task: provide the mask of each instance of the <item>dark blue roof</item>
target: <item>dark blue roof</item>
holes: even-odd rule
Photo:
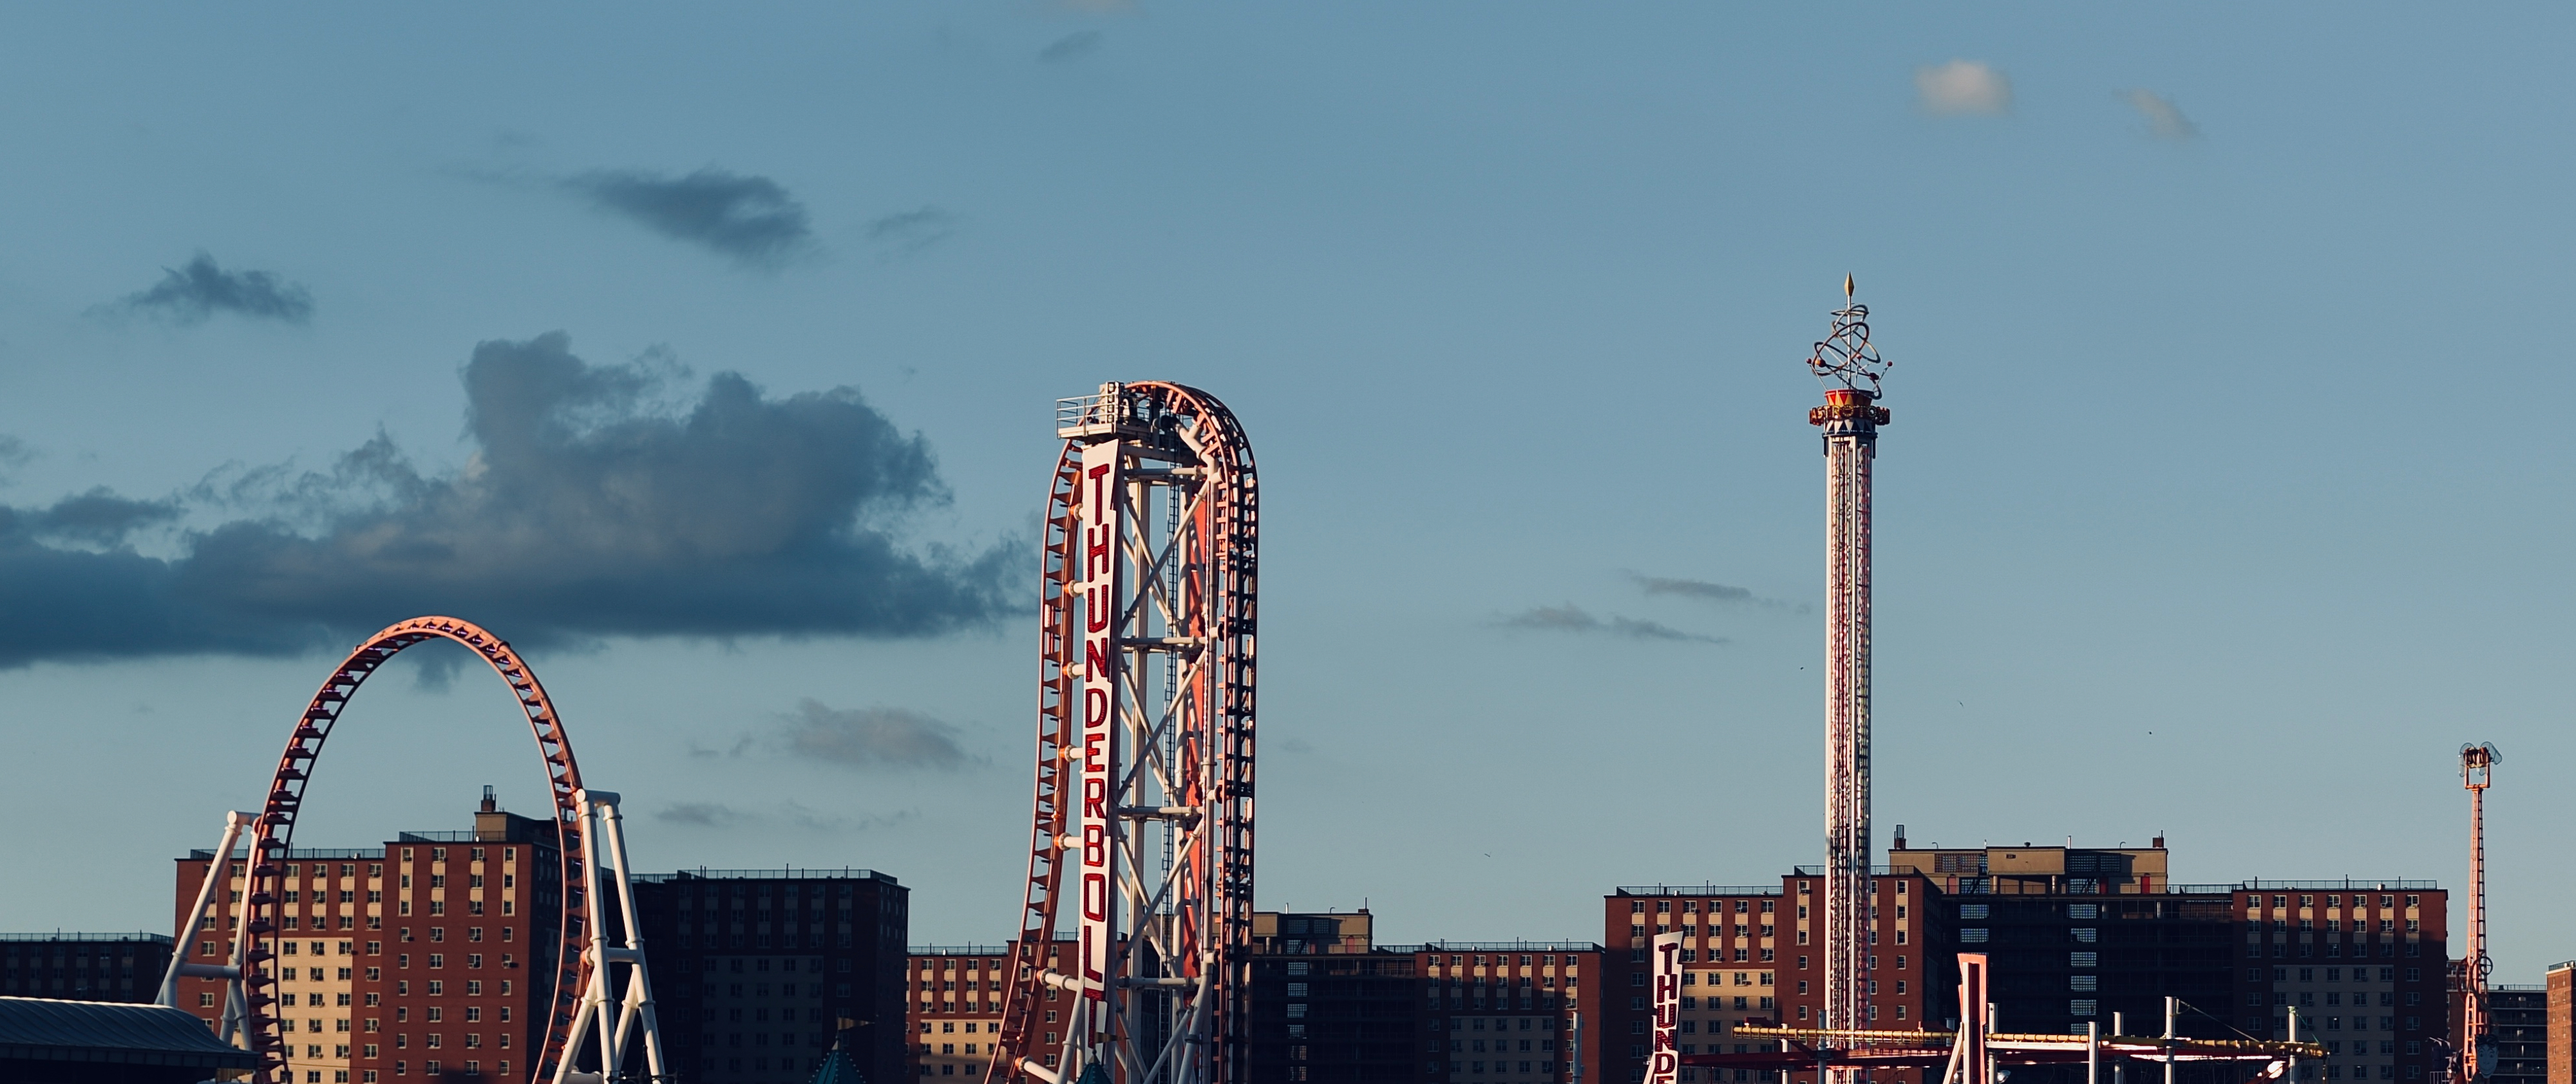
[[[808,1084],[866,1084],[866,1078],[845,1050],[836,1043],[810,1079]]]
[[[254,1054],[219,1042],[203,1020],[183,1010],[155,1005],[104,1003],[0,996],[0,1060],[68,1061],[209,1068],[251,1068],[257,1063]]]

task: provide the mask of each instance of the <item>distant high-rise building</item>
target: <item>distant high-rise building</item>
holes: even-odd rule
[[[2447,894],[2430,881],[2354,881],[2246,881],[2232,889],[2232,915],[2241,932],[2236,938],[2238,1029],[2265,1038],[2288,1038],[2290,1013],[2298,1013],[2298,1038],[2323,1044],[2330,1053],[2324,1065],[2300,1064],[2299,1080],[2441,1081],[2448,1070]]]
[[[2489,1013],[2490,1032],[2497,1044],[2497,1059],[2489,1076],[2493,1084],[2546,1084],[2548,1069],[2548,988],[2543,984],[2495,984],[2490,986]]]
[[[1606,972],[1600,1028],[1594,1036],[1609,1082],[1641,1079],[1649,1044],[1648,951],[1658,933],[1684,933],[1682,1015],[1676,1043],[1681,1053],[1758,1054],[1778,1049],[1777,1040],[1739,1036],[1735,1030],[1748,1022],[1818,1027],[1825,1000],[1821,955],[1823,870],[1803,866],[1774,886],[1622,886],[1605,899]],[[1939,1028],[1951,1017],[1955,966],[1936,936],[1936,893],[1929,878],[1907,871],[1879,870],[1858,908],[1870,924],[1854,978],[1861,1001],[1859,1027],[1884,1030]],[[1685,1068],[1691,1082],[1778,1081],[1777,1070]],[[1883,1082],[1916,1082],[1922,1075],[1914,1070],[1879,1070],[1871,1078]],[[1791,1079],[1812,1080],[1812,1070]]]
[[[1365,910],[1339,913],[1255,912],[1252,925],[1253,956],[1248,1020],[1247,1080],[1256,1084],[1312,1080],[1414,1080],[1427,1055],[1417,1055],[1417,1044],[1427,1047],[1420,1020],[1423,998],[1415,955],[1374,945],[1372,914]]]
[[[2576,959],[2549,965],[2545,974],[2546,1028],[2546,1077],[2549,1084],[2576,1084]]]
[[[2081,1034],[2089,1023],[2105,1034],[2161,1034],[2167,996],[2196,1008],[2177,1020],[2177,1033],[2199,1037],[2232,1037],[2228,1022],[2209,1016],[2233,996],[2229,888],[2177,886],[2169,879],[2169,853],[2158,836],[2144,848],[2007,845],[1972,849],[1908,848],[1901,835],[1889,855],[1890,865],[1931,877],[1943,894],[1938,913],[1950,951],[1986,954],[1997,1029],[2010,1032]],[[2081,1067],[2030,1066],[2013,1070],[2019,1078],[2080,1079]]]
[[[842,1039],[843,1048],[871,1081],[908,1077],[904,944],[908,928],[908,891],[889,875],[868,869],[705,870],[631,875],[671,1070],[693,1084],[806,1084],[846,1021],[855,1033]]]
[[[555,954],[556,835],[552,822],[501,812],[487,798],[470,831],[406,832],[374,849],[295,849],[284,854],[275,975],[292,1079],[349,1084],[384,1084],[413,1074],[470,1079],[526,1076],[542,1043]],[[197,963],[228,963],[247,860],[246,849],[230,861],[228,882],[186,947]],[[183,921],[214,861],[212,851],[198,850],[178,862],[174,912]],[[224,985],[219,979],[182,979],[181,1006],[216,1024],[223,1013]]]
[[[1435,942],[1416,947],[1413,956],[1423,989],[1420,1020],[1422,1080],[1443,1082],[1595,1080],[1610,1038],[1604,1026],[1605,949],[1596,942]]]
[[[1006,967],[1017,947],[1016,942],[996,945],[917,946],[908,951],[906,1006],[908,1021],[902,1036],[909,1049],[910,1068],[905,1075],[982,1077],[992,1055],[992,1045],[1000,1031],[1009,977]],[[1041,1062],[1052,1065],[1063,1046],[1071,991],[1051,990],[1033,1030]],[[1060,962],[1076,943],[1065,937],[1049,947],[1047,957],[1051,964]]]
[[[150,1002],[155,998],[173,950],[172,938],[156,933],[0,933],[0,995],[100,1002]]]
[[[469,830],[406,832],[376,848],[284,852],[275,971],[294,1084],[390,1084],[416,1076],[464,1084],[528,1077],[542,1051],[558,948],[561,891],[556,826],[549,820],[508,814],[486,797]],[[804,1084],[844,1018],[865,1025],[851,1049],[872,1080],[906,1076],[901,983],[907,899],[893,877],[867,870],[795,870],[632,875],[669,1067],[684,1080],[712,1084]],[[230,861],[228,886],[182,948],[197,963],[228,963],[247,850]],[[216,856],[202,849],[179,861],[174,914],[183,921]],[[181,981],[180,1004],[214,1025],[223,1013],[224,983],[192,977]]]

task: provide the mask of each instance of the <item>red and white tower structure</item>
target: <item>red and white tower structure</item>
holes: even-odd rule
[[[1876,404],[1887,365],[1869,341],[1868,308],[1852,300],[1852,281],[1846,277],[1846,305],[1834,312],[1831,335],[1815,345],[1808,365],[1825,386],[1826,404],[1810,410],[1809,423],[1821,427],[1827,468],[1826,790],[1826,869],[1821,933],[1823,964],[1822,1029],[1867,1028],[1865,974],[1870,947],[1872,851],[1870,789],[1870,721],[1872,478],[1878,427],[1889,423],[1890,411]]]
[[[1065,440],[1050,492],[1041,585],[1041,676],[1030,862],[1002,1029],[986,1077],[988,1084],[1234,1084],[1245,1079],[1253,888],[1253,804],[1257,486],[1249,444],[1232,414],[1210,395],[1175,383],[1105,383],[1098,394],[1059,401],[1056,431]],[[1060,1057],[1042,1061],[1043,1032],[1062,1033]]]
[[[2481,1080],[2492,1072],[2496,1054],[2488,1023],[2488,993],[2493,965],[2488,950],[2487,908],[2483,832],[2483,794],[2491,783],[2492,768],[2501,761],[2501,754],[2492,743],[2465,744],[2460,748],[2461,775],[2471,798],[2470,878],[2472,897],[2466,954],[2463,958],[2460,991],[2462,1022],[2459,1032],[2462,1047],[2457,1053],[2457,1080],[2471,1082]]]

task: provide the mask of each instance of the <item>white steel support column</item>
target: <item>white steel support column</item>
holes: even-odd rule
[[[639,1080],[658,1084],[671,1079],[658,1025],[622,830],[621,796],[613,792],[584,789],[575,794],[584,840],[591,842],[582,869],[585,917],[590,932],[588,980],[576,1006],[571,1031],[553,1078],[556,1083]],[[598,1068],[591,1073],[573,1068],[586,1038],[597,1042]],[[607,935],[613,928],[619,935],[614,945]],[[612,904],[617,922],[609,924]]]
[[[232,962],[220,965],[189,962],[190,946],[211,913],[215,913],[214,902],[229,881],[234,849],[258,814],[232,810],[226,814],[226,824],[193,905],[175,933],[172,956],[155,1003],[178,1009],[182,976],[225,979],[225,1004],[215,1033],[221,1041],[248,1048],[249,1039],[245,1029],[246,994],[241,979],[241,953],[238,949],[229,957]],[[239,941],[239,929],[216,931]]]
[[[1886,367],[1868,341],[1867,307],[1850,302],[1851,282],[1846,280],[1846,306],[1835,313],[1832,336],[1816,345],[1808,365],[1827,385],[1825,405],[1810,410],[1810,423],[1821,427],[1827,468],[1825,871],[1823,913],[1819,922],[1823,959],[1821,1028],[1868,1028],[1866,989],[1873,925],[1870,730],[1872,479],[1878,427],[1888,422],[1888,410],[1874,405],[1879,379]]]

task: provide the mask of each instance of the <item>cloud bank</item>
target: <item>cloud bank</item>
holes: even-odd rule
[[[2009,80],[1998,70],[1983,62],[1953,60],[1945,64],[1919,67],[1914,74],[1920,107],[1927,113],[1942,116],[2007,114],[2011,108],[2012,92]]]
[[[594,171],[562,181],[566,188],[589,199],[599,209],[623,216],[669,238],[705,247],[749,266],[773,267],[811,246],[813,237],[806,209],[785,188],[769,178],[710,168],[679,176],[636,170]]]
[[[2150,133],[2157,138],[2173,141],[2190,141],[2198,136],[2198,129],[2170,100],[2145,89],[2133,89],[2119,93],[2119,97],[2133,107],[2147,122]]]
[[[593,365],[573,355],[563,333],[479,344],[463,372],[472,455],[462,470],[425,474],[383,436],[342,457],[329,472],[247,471],[173,500],[131,500],[99,489],[40,508],[0,507],[1,664],[205,653],[286,653],[333,645],[411,615],[445,612],[485,623],[522,644],[616,636],[930,636],[983,626],[1019,609],[1026,546],[1008,541],[974,554],[903,544],[898,533],[914,513],[947,500],[926,440],[904,434],[848,387],[771,399],[738,374],[717,374],[675,408],[654,405],[668,376],[647,364]],[[138,553],[138,535],[176,523],[189,507],[263,511],[178,534],[175,556]]]
[[[781,737],[782,750],[793,756],[854,768],[921,768],[955,770],[978,762],[961,747],[959,729],[927,716],[898,708],[833,709],[808,698],[786,719],[787,727]]]
[[[1635,640],[1721,644],[1728,642],[1721,638],[1685,632],[1657,622],[1612,615],[1605,621],[1569,603],[1559,607],[1537,607],[1500,619],[1496,625],[1508,629],[1585,634],[1600,634]]]
[[[148,289],[129,295],[110,308],[117,311],[153,316],[183,325],[201,323],[220,313],[294,324],[309,323],[314,305],[308,290],[272,272],[252,270],[225,270],[207,253],[200,251],[182,268],[164,268],[164,277]]]

